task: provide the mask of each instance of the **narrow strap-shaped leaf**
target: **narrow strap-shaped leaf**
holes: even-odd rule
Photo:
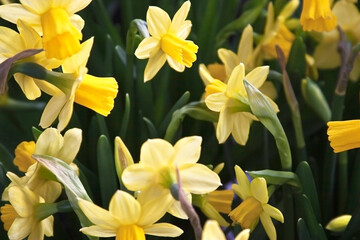
[[[297,231],[299,240],[311,240],[310,234],[306,225],[305,221],[301,218],[299,218],[297,224]]]
[[[5,171],[10,171],[15,173],[19,173],[18,169],[17,169],[13,163],[13,160],[14,158],[8,151],[5,147],[4,145],[0,144],[0,161],[3,165],[3,167],[7,170]]]

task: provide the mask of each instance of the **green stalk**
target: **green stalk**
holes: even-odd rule
[[[338,205],[339,213],[344,213],[345,208],[348,194],[348,156],[347,152],[343,152],[339,154],[338,170],[339,168],[339,180],[338,189],[339,187],[338,196]]]

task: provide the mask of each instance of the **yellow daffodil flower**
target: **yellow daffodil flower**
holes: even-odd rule
[[[244,230],[248,228],[252,231],[256,226],[260,217],[260,220],[270,240],[276,240],[276,231],[273,223],[271,217],[283,223],[284,219],[282,213],[276,208],[268,204],[268,192],[265,178],[257,178],[253,179],[250,184],[246,175],[243,171],[239,166],[235,166],[236,178],[239,184],[233,184],[232,188],[234,191],[243,201],[240,205],[230,212],[229,217],[233,220],[233,224],[239,223]]]
[[[326,225],[326,229],[333,232],[341,232],[345,230],[348,224],[351,219],[352,216],[350,215],[342,215],[333,219]]]
[[[131,195],[123,191],[118,190],[113,196],[110,201],[108,211],[88,201],[79,199],[78,203],[80,208],[90,221],[95,224],[93,226],[81,228],[80,231],[90,236],[107,237],[112,237],[116,236],[116,239],[137,240],[145,240],[145,234],[168,237],[176,237],[182,234],[183,231],[174,225],[166,223],[154,223],[158,220],[165,214],[167,209],[161,204],[154,205],[154,200],[156,201],[161,200],[156,196],[151,196],[154,198],[148,202],[144,202],[137,200]]]
[[[224,234],[219,225],[215,220],[207,220],[204,226],[203,232],[202,235],[202,240],[226,240],[225,234]],[[250,235],[250,229],[245,229],[239,233],[235,238],[234,240],[248,240],[248,239]]]
[[[28,142],[24,141],[25,142],[22,142],[16,147],[15,152],[15,157],[13,161],[14,165],[18,166],[19,170],[23,172],[26,172],[30,166],[37,162],[31,156],[35,151],[35,142],[33,141]]]
[[[52,83],[57,87],[53,87],[48,85],[39,85],[42,90],[52,96],[53,96],[46,106],[43,113],[39,124],[44,128],[49,127],[54,122],[57,117],[60,119],[57,127],[60,131],[64,129],[70,120],[73,110],[73,103],[75,102],[93,110],[102,115],[107,116],[114,106],[114,98],[116,97],[118,90],[118,85],[115,79],[111,77],[97,77],[87,74],[86,64],[89,57],[93,42],[93,37],[82,44],[82,50],[78,53],[65,60],[62,67],[64,73],[72,74],[69,79],[62,79],[59,81]]]
[[[8,191],[10,204],[5,204],[1,209],[1,219],[4,223],[4,228],[8,231],[8,235],[9,239],[14,240],[21,240],[26,238],[26,236],[28,240],[43,240],[45,235],[49,237],[53,235],[53,225],[54,219],[52,215],[44,219],[38,219],[36,210],[36,206],[41,203],[44,203],[44,199],[40,196],[36,194],[26,187],[21,188],[17,186],[12,186]]]
[[[0,6],[0,17],[15,24],[20,19],[32,26],[42,37],[45,53],[47,58],[56,58],[62,60],[67,58],[80,51],[80,41],[82,38],[81,30],[84,25],[83,19],[75,13],[86,7],[92,0],[54,1],[22,0],[21,0],[19,4],[17,3]]]
[[[34,30],[25,22],[18,19],[17,26],[19,33],[9,28],[4,27],[0,27],[1,40],[0,41],[0,63],[11,57],[25,50],[30,49],[42,49],[43,47],[40,35]],[[20,73],[17,73],[13,76],[21,88],[25,95],[29,100],[33,100],[37,98],[42,94],[39,88],[36,83],[40,81]],[[47,59],[44,52],[40,52],[40,53],[22,60],[22,62],[33,62],[38,64],[42,66],[47,69],[51,69],[59,67],[61,63],[61,61],[54,59]]]
[[[170,66],[175,70],[182,73],[186,67],[190,68],[196,59],[196,54],[199,47],[192,42],[193,41],[185,40],[189,34],[192,26],[190,20],[185,20],[188,14],[191,5],[190,1],[185,1],[184,3],[174,16],[172,21],[166,12],[159,8],[154,6],[149,7],[147,14],[147,23],[149,32],[151,36],[144,39],[139,45],[135,52],[136,57],[140,59],[149,59],[144,72],[144,82],[148,81],[152,79],[164,64],[167,61]]]
[[[315,31],[320,32],[325,31],[329,31],[335,28],[337,24],[337,20],[336,16],[332,12],[330,6],[330,0],[303,0],[303,6],[300,18],[300,22],[303,27],[303,31]]]
[[[328,131],[327,131],[329,142],[330,140],[330,145],[334,150],[335,153],[341,152],[360,147],[360,120],[349,120],[345,121],[331,121],[327,123],[328,127]]]
[[[344,32],[348,40],[354,45],[360,42],[360,14],[358,9],[356,3],[345,0],[341,0],[334,3],[332,10],[333,14],[337,17],[338,24]],[[323,69],[329,69],[338,67],[341,63],[340,55],[338,51],[338,42],[340,37],[338,32],[335,28],[333,31],[327,32],[322,33],[320,42],[315,49],[314,54],[315,63],[318,68]],[[360,75],[360,58],[357,58],[354,63],[354,66],[349,76],[350,80],[355,81],[359,79]]]
[[[219,176],[204,165],[197,163],[199,159],[200,155],[202,138],[197,136],[187,137],[181,139],[173,146],[167,141],[160,139],[155,139],[147,140],[141,147],[140,162],[129,166],[123,171],[122,180],[127,189],[134,191],[140,190],[140,196],[155,196],[158,194],[164,194],[164,198],[158,203],[170,207],[169,212],[178,217],[186,218],[186,214],[182,210],[180,206],[180,202],[175,200],[172,196],[170,191],[177,183],[176,172],[176,168],[178,168],[183,189],[191,201],[191,193],[196,194],[203,194],[211,192],[218,188],[221,184]]]
[[[218,80],[213,81],[206,88],[206,96],[205,103],[209,109],[216,112],[220,112],[219,118],[216,131],[216,135],[219,143],[224,143],[231,133],[235,140],[237,142],[241,145],[245,145],[247,141],[251,124],[253,120],[258,120],[254,115],[250,113],[250,108],[248,104],[247,94],[243,82],[244,78],[256,87],[258,88],[262,86],[266,79],[269,71],[269,66],[264,66],[256,68],[245,76],[245,69],[244,64],[240,63],[232,72],[229,79],[228,84],[226,84]],[[275,112],[278,111],[277,105],[269,98],[268,99],[272,104]]]

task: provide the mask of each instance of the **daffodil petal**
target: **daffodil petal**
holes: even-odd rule
[[[141,206],[133,196],[126,192],[118,190],[113,196],[110,201],[109,208],[110,213],[114,216],[121,216],[121,218],[119,218],[119,223],[122,225],[127,225],[136,224],[138,221],[140,217],[141,213]]]
[[[232,188],[239,197],[243,200],[251,196],[250,185],[249,180],[246,175],[244,171],[237,165],[234,167],[235,171],[236,177],[238,184],[234,184],[233,183]]]
[[[222,92],[218,92],[220,93],[214,93],[209,95],[205,100],[206,106],[211,110],[216,112],[220,112],[221,110],[224,106],[228,100],[227,96]]]
[[[17,73],[13,75],[16,81],[19,85],[26,97],[30,100],[34,100],[39,97],[41,96],[41,92],[39,88],[35,83],[32,78],[26,75]]]
[[[224,108],[220,113],[219,115],[219,119],[216,130],[216,135],[218,140],[220,144],[225,142],[229,136],[233,129],[233,124],[234,120],[231,112],[228,108]],[[215,95],[213,94],[208,97]]]
[[[73,26],[78,30],[80,31],[84,28],[85,22],[81,17],[82,16],[80,16],[76,14],[75,14],[71,16],[70,17],[70,21]]]
[[[141,149],[140,158],[141,163],[150,166],[154,166],[158,167],[167,165],[169,160],[170,160],[174,152],[174,149],[172,145],[168,142],[162,139],[149,139],[142,145]]]
[[[180,139],[174,146],[175,151],[173,157],[174,155],[174,163],[179,166],[186,163],[195,163],[199,160],[201,151],[201,148],[202,138],[198,136],[193,136],[189,137],[185,137]]]
[[[256,199],[262,203],[267,203],[268,201],[268,193],[266,180],[263,178],[256,178],[251,181],[250,186],[251,193]]]
[[[250,235],[250,229],[245,229],[243,230],[236,236],[234,240],[248,240]]]
[[[226,240],[225,236],[218,223],[216,220],[207,220],[204,226],[202,236],[202,240]]]
[[[74,96],[73,94],[65,103],[58,116],[58,122],[57,129],[60,131],[62,131],[68,124],[71,118],[73,112]]]
[[[205,86],[206,86],[211,83],[211,82],[215,80],[214,79],[211,75],[209,71],[204,64],[200,64],[199,67],[199,74]]]
[[[31,232],[28,237],[27,240],[40,240],[44,239],[44,230],[42,225],[40,224],[42,223],[38,223],[38,224],[32,226],[32,228]]]
[[[8,235],[9,239],[24,239],[29,235],[32,230],[33,225],[31,219],[32,218],[16,218],[12,224],[8,232]]]
[[[21,188],[17,186],[14,186],[9,188],[8,192],[11,205],[13,206],[15,210],[18,215],[24,218],[30,217],[33,213],[33,208],[34,204],[38,203],[38,199],[34,193],[26,187]]]
[[[25,47],[19,34],[13,30],[9,28],[0,26],[0,33],[2,37],[0,39],[0,48],[1,54],[9,54],[14,55],[23,50],[25,50],[21,48]],[[1,9],[2,5],[1,7],[0,5],[0,11]]]
[[[284,218],[282,212],[278,209],[268,204],[264,204],[263,207],[264,212],[268,214],[271,217],[281,222],[282,223],[284,222]]]
[[[357,81],[359,79],[360,75],[360,58],[356,58],[355,63],[354,61],[354,66],[351,72],[350,73],[350,79],[354,81]]]
[[[67,100],[67,99],[66,95],[61,92],[59,92],[59,93],[52,97],[49,101],[45,108],[41,117],[39,125],[43,128],[47,128],[48,127],[53,123],[59,114],[59,113],[63,107]]]
[[[237,93],[243,89],[244,89],[243,82],[243,81],[245,74],[245,67],[243,63],[241,63],[235,67],[231,73],[231,74],[228,81],[228,85],[226,89],[226,92],[228,96],[232,96]]]
[[[237,53],[239,61],[244,63],[245,66],[248,67],[248,61],[253,51],[253,29],[251,25],[250,24],[246,26],[242,33],[241,39],[239,44]]]
[[[88,235],[92,236],[105,237],[112,237],[116,236],[117,229],[111,229],[95,225],[93,225],[93,226],[81,228],[80,231],[85,234]]]
[[[264,229],[270,240],[276,240],[276,230],[272,221],[269,215],[265,213],[261,213],[263,214],[260,214],[260,219]]]
[[[249,73],[245,76],[245,79],[249,81],[254,87],[259,88],[261,87],[267,78],[269,71],[269,67],[267,66],[262,66],[254,69]]]
[[[171,68],[172,68],[176,71],[179,72],[183,72],[185,69],[185,65],[178,62],[170,56],[168,55],[166,55],[168,64],[169,64]]]
[[[48,128],[40,135],[37,141],[37,143],[35,147],[35,154],[42,155],[46,155],[53,156],[57,154],[61,148],[63,144],[64,139],[63,138],[59,131],[58,131],[54,128]]]
[[[20,4],[15,3],[13,4],[0,5],[0,17],[6,20],[15,24],[16,24],[19,18],[21,17],[21,19],[25,22],[29,23],[32,27],[34,27],[37,32],[42,32],[40,17],[40,16],[31,12],[27,10]]]
[[[112,216],[110,212],[98,206],[91,202],[81,199],[79,199],[78,202],[79,207],[89,220],[96,225],[98,225],[103,228],[112,229],[116,231],[119,225],[118,220],[119,219]]]
[[[45,219],[41,221],[42,226],[44,230],[44,234],[47,236],[53,236],[53,232],[54,218],[53,216],[50,216]]]
[[[83,9],[87,6],[89,5],[92,0],[70,0],[72,1],[68,1],[65,7],[69,15],[71,15]]]
[[[82,140],[82,130],[78,128],[72,128],[67,131],[64,135],[64,139],[63,144],[60,150],[57,154],[57,157],[62,160],[68,164],[72,163],[76,156],[79,151]]]
[[[140,59],[146,59],[155,54],[160,50],[160,42],[157,38],[151,37],[147,37],[141,41],[138,47],[135,52],[135,56]]]
[[[315,64],[318,68],[323,69],[329,69],[334,68],[340,66],[340,62],[341,62],[340,56],[337,51],[337,42],[323,42],[325,43],[320,43],[315,49],[314,54]]]
[[[180,236],[183,232],[183,230],[171,224],[167,223],[159,223],[151,225],[150,225],[143,228],[145,233],[149,235],[167,237],[175,237]]]
[[[222,48],[218,49],[218,55],[220,59],[225,66],[226,75],[229,76],[230,76],[233,70],[240,62],[238,57],[235,53],[230,50]]]
[[[179,201],[174,201],[172,205],[170,207],[168,211],[168,213],[169,213],[174,216],[181,219],[188,219],[188,217],[184,211],[183,210]],[[185,193],[187,198],[190,203],[192,198],[191,194],[187,193]]]
[[[51,7],[52,3],[52,1],[40,0],[20,0],[21,4],[25,7],[24,8],[32,11],[38,13],[36,14],[41,14],[45,12]]]
[[[147,64],[145,68],[144,75],[144,82],[146,82],[152,79],[165,63],[167,58],[165,53],[161,51],[158,51],[155,55],[150,57]]]
[[[175,14],[173,18],[171,23],[170,30],[171,31],[176,33],[177,30],[181,28],[182,25],[186,19],[190,9],[191,5],[190,1],[185,1],[180,8]]]
[[[155,178],[155,171],[150,167],[146,166],[143,164],[133,164],[135,165],[128,166],[124,171],[122,175],[122,180],[125,186],[130,190],[134,191],[141,190],[146,188],[152,184],[154,184]]]
[[[192,24],[190,20],[185,20],[187,21],[184,21],[182,25],[176,30],[176,35],[181,39],[185,39],[189,36],[190,32],[191,32]]]
[[[158,7],[152,6],[150,6],[147,12],[146,20],[147,22],[149,33],[153,36],[160,37],[165,34],[166,34],[171,24],[171,20],[169,16],[165,11]]]
[[[241,145],[245,145],[248,139],[249,134],[250,130],[250,126],[252,122],[252,119],[247,116],[248,115],[242,112],[232,114],[234,115],[234,121],[232,132],[232,136],[234,137],[235,141]]]
[[[195,194],[203,194],[211,192],[218,188],[221,184],[219,176],[204,165],[200,164],[187,164],[179,167],[180,172],[180,176],[183,187],[188,191]]]

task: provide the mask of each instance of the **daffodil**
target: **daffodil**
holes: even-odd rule
[[[20,19],[28,23],[32,27],[41,35],[45,51],[46,57],[49,58],[65,59],[80,51],[80,41],[82,38],[81,30],[84,25],[83,19],[75,13],[86,7],[92,1],[90,0],[56,1],[20,0],[20,4],[17,3],[0,6],[0,17],[15,24]]]
[[[145,234],[158,236],[171,237],[176,237],[182,234],[183,231],[174,225],[166,223],[154,223],[157,221],[165,214],[167,209],[161,204],[154,205],[154,200],[160,200],[157,196],[153,196],[153,199],[148,202],[144,202],[137,200],[131,195],[123,191],[118,190],[111,199],[109,205],[109,210],[106,210],[88,201],[80,199],[78,201],[79,206],[83,212],[94,225],[89,227],[84,227],[79,230],[84,233],[91,236],[106,237],[112,237],[116,236],[116,239],[139,240],[145,240]]]
[[[26,236],[28,240],[43,240],[45,235],[49,237],[53,235],[53,225],[54,219],[52,215],[44,219],[39,219],[36,209],[37,205],[45,202],[43,198],[36,194],[26,187],[21,188],[17,186],[12,186],[8,191],[10,204],[5,204],[1,209],[1,219],[4,223],[4,228],[8,231],[8,235],[9,239],[14,240],[21,240],[26,238]]]
[[[345,121],[331,121],[327,123],[328,127],[328,131],[327,132],[331,147],[333,148],[335,153],[341,152],[360,147],[360,120],[349,120]]]
[[[64,129],[70,120],[73,112],[73,103],[75,102],[93,110],[102,115],[107,116],[114,106],[114,98],[116,97],[118,90],[118,85],[115,79],[111,77],[97,77],[87,74],[86,64],[89,57],[93,42],[93,37],[82,44],[82,48],[80,52],[66,59],[62,65],[63,72],[69,77],[51,82],[53,86],[38,84],[43,91],[52,96],[52,98],[48,103],[45,108],[40,121],[40,125],[44,128],[49,127],[54,122],[57,117],[60,119],[57,127],[60,131]]]
[[[122,175],[122,180],[127,189],[134,191],[140,191],[140,196],[154,196],[157,194],[164,194],[163,199],[158,203],[169,206],[169,212],[174,215],[179,217],[186,218],[185,214],[180,207],[180,203],[173,198],[170,190],[177,185],[176,168],[178,168],[183,189],[187,193],[187,197],[191,200],[191,193],[196,194],[203,194],[211,192],[218,188],[221,184],[219,176],[215,173],[205,166],[197,162],[200,156],[202,138],[197,136],[191,137],[186,137],[181,139],[173,146],[167,141],[160,139],[151,139],[146,141],[141,148],[140,159],[139,163],[128,166],[124,171]]]
[[[202,235],[202,240],[226,240],[225,234],[224,234],[219,225],[215,220],[207,220],[204,226],[203,232]],[[248,239],[250,235],[250,231],[249,229],[245,229],[239,233],[235,238],[234,240],[248,240]]]
[[[360,14],[355,2],[345,0],[341,0],[334,3],[332,10],[333,14],[336,16],[338,24],[344,32],[348,41],[349,41],[354,45],[360,42],[360,27],[359,23],[360,21]],[[341,63],[341,59],[338,50],[338,42],[340,38],[339,33],[336,29],[329,32],[325,32],[321,33],[320,41],[315,49],[314,54],[315,63],[318,68],[323,69],[329,69],[338,67]],[[354,66],[351,72],[349,78],[354,81],[358,80],[360,76],[360,58],[357,58],[354,63]]]
[[[267,66],[257,67],[245,76],[245,69],[244,64],[240,63],[232,72],[229,79],[228,84],[226,84],[218,80],[213,81],[206,88],[206,92],[207,98],[204,100],[207,106],[211,111],[220,112],[219,119],[217,124],[216,135],[219,143],[224,143],[231,133],[235,140],[235,141],[242,145],[246,144],[248,138],[251,122],[258,119],[254,115],[250,113],[250,108],[248,103],[247,94],[243,82],[244,78],[256,87],[258,88],[262,86],[266,79],[270,68]],[[269,98],[268,99],[272,104],[275,112],[278,111],[277,105]]]
[[[43,47],[40,35],[34,30],[25,22],[19,19],[17,22],[18,33],[13,30],[9,28],[4,27],[0,27],[1,40],[0,41],[0,63],[11,57],[25,50],[30,49],[42,49]],[[40,81],[20,73],[17,73],[13,75],[15,79],[21,88],[25,95],[29,100],[33,100],[37,98],[42,94],[39,88],[36,83]],[[52,69],[60,66],[61,61],[54,59],[47,59],[44,52],[41,52],[33,56],[21,60],[21,62],[33,62],[38,64],[42,66],[47,69]]]
[[[332,12],[330,6],[330,0],[303,0],[303,6],[300,19],[300,23],[302,24],[304,31],[315,31],[320,32],[325,31],[329,31],[335,28],[337,24],[337,20],[336,16]]]
[[[186,40],[190,32],[192,24],[190,20],[186,20],[191,5],[190,1],[185,1],[184,3],[174,16],[172,21],[166,12],[159,8],[154,6],[150,6],[147,12],[147,23],[149,32],[151,36],[144,39],[139,45],[134,54],[140,59],[149,59],[144,72],[144,82],[148,81],[152,79],[164,64],[167,61],[171,68],[179,72],[183,72],[186,67],[190,68],[196,59],[196,55],[198,48],[192,41]]]
[[[333,219],[326,225],[326,229],[331,231],[334,232],[341,232],[345,230],[348,224],[352,217],[351,215],[345,214],[347,215],[342,215]]]
[[[271,240],[276,240],[276,231],[273,223],[271,217],[283,223],[284,219],[281,211],[274,207],[268,204],[269,199],[266,181],[264,178],[257,178],[253,179],[250,184],[247,177],[243,171],[239,166],[235,166],[236,178],[239,184],[233,184],[232,188],[237,195],[243,200],[240,205],[230,212],[229,217],[233,220],[233,224],[239,223],[243,229],[249,228],[252,232],[258,223],[259,219],[260,219],[265,231],[270,239]]]
[[[19,170],[23,172],[26,172],[30,166],[37,162],[31,156],[35,151],[35,142],[33,141],[28,142],[24,141],[25,142],[22,142],[16,147],[15,152],[15,157],[13,161],[14,165],[18,166]]]

